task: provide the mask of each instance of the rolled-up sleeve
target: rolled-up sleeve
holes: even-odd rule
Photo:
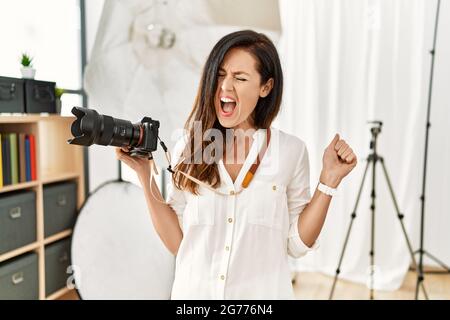
[[[183,213],[185,209],[186,205],[186,198],[184,192],[173,185],[172,176],[167,177],[167,194],[166,201],[169,206],[174,210],[177,215],[180,227],[183,231]],[[180,158],[183,151],[185,145],[184,138],[181,138],[176,144],[171,154],[172,158],[171,164],[172,168],[176,165]]]
[[[294,171],[294,173],[287,187],[287,199],[289,215],[288,249],[288,254],[294,258],[298,258],[303,256],[310,251],[317,249],[320,246],[317,240],[310,248],[301,240],[298,227],[298,220],[300,215],[311,199],[310,188],[309,158],[307,149],[305,143],[299,139],[297,140],[298,146],[296,151],[298,152],[297,161]]]

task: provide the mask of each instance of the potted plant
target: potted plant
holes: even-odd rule
[[[21,69],[22,77],[28,79],[34,79],[35,74],[36,70],[34,69],[32,64],[33,58],[28,55],[29,54],[23,53],[22,54],[21,59],[21,63],[22,67]]]
[[[55,88],[55,94],[56,108],[56,112],[57,114],[61,114],[62,105],[61,98],[62,94],[64,94],[64,89],[56,87]]]

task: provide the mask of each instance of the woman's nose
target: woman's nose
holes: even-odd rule
[[[232,79],[228,77],[225,77],[222,81],[221,85],[221,89],[224,91],[232,91],[233,88],[232,83]]]

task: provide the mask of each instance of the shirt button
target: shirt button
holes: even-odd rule
[[[275,192],[276,189],[276,185],[273,185],[273,189]]]
[[[226,251],[229,251],[230,249],[229,245],[228,247],[227,245],[225,248]]]
[[[236,192],[232,190],[231,192],[230,190],[230,195],[234,195],[235,193]]]
[[[231,223],[232,223],[233,219],[232,218],[228,218],[228,222]]]
[[[224,280],[225,278],[224,274],[223,276],[222,274],[220,277],[221,280]]]

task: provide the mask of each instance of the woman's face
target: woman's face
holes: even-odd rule
[[[257,64],[257,60],[248,52],[239,48],[234,48],[228,51],[219,70],[217,91],[215,97],[215,108],[216,114],[221,125],[226,128],[236,128],[246,129],[253,128],[253,122],[250,116],[255,108],[258,101],[259,97],[266,97],[270,92],[273,86],[273,78],[269,79],[266,84],[261,84],[261,77],[256,68]]]

